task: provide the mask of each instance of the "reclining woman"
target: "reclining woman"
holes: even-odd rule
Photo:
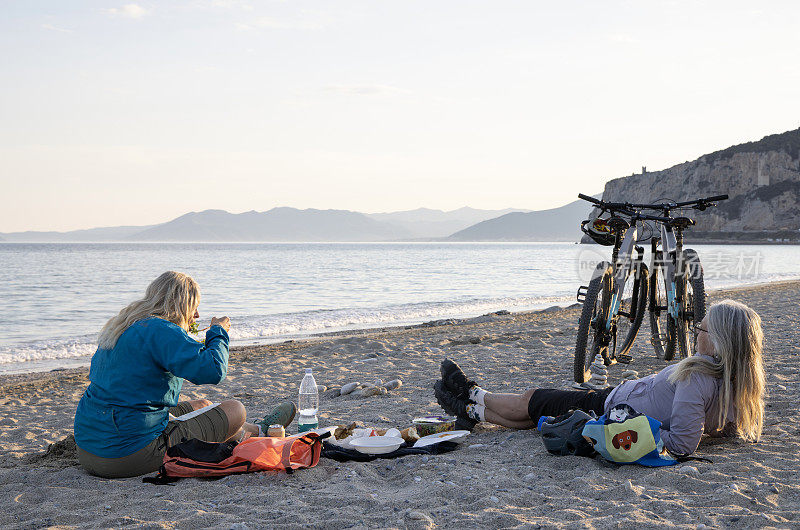
[[[186,439],[195,438],[210,442],[220,442],[244,436],[245,432],[258,436],[271,423],[289,424],[295,416],[296,406],[290,402],[281,404],[258,425],[245,423],[246,410],[238,400],[226,400],[214,407],[208,400],[178,401],[184,378],[195,384],[219,384],[227,375],[230,320],[226,317],[213,318],[203,345],[186,334],[199,315],[200,290],[197,284],[190,276],[168,270],[148,286],[144,298],[128,305],[106,323],[99,335],[97,352],[92,357],[89,375],[90,383],[77,406],[74,429],[80,463],[89,473],[106,478],[132,477],[156,471],[161,464],[167,448]],[[174,418],[202,408],[209,408],[194,417],[181,421]]]
[[[530,389],[522,394],[500,394],[488,392],[469,380],[455,363],[447,358],[441,365],[442,379],[434,384],[435,394],[439,403],[447,412],[458,416],[461,423],[473,427],[479,420],[517,429],[529,429],[537,426],[540,417],[561,415],[575,409],[602,414],[621,404],[627,404],[637,411],[658,420],[662,424],[660,434],[666,448],[675,455],[687,455],[696,451],[703,433],[730,435],[736,434],[747,441],[759,441],[763,425],[765,377],[762,358],[763,335],[760,316],[750,308],[736,301],[726,300],[710,306],[706,317],[695,329],[697,347],[696,354],[647,377],[622,383],[616,387],[597,391],[542,389]]]

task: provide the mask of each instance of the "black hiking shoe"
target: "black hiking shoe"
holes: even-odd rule
[[[467,430],[471,431],[478,422],[468,416],[466,408],[467,402],[456,397],[453,393],[446,389],[442,380],[438,380],[433,384],[434,391],[437,401],[442,408],[449,414],[457,417],[456,426],[457,430]]]
[[[469,400],[469,393],[472,386],[478,386],[476,382],[469,380],[459,366],[452,360],[447,358],[441,363],[440,370],[442,380],[446,389],[448,390],[458,398],[465,401]]]

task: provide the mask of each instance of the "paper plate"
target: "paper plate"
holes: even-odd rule
[[[470,431],[464,430],[458,430],[454,431],[447,431],[426,436],[419,439],[414,445],[414,447],[423,447],[444,441],[451,441],[456,442],[461,440],[471,433]]]
[[[372,436],[370,437],[363,437],[354,439],[350,441],[350,445],[358,451],[367,454],[382,454],[389,453],[398,449],[404,442],[403,438],[383,436]]]

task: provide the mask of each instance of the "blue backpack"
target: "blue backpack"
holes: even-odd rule
[[[664,451],[664,444],[660,437],[660,422],[643,414],[637,413],[627,405],[620,405],[613,408],[609,413],[610,418],[605,414],[596,419],[590,419],[584,424],[582,435],[590,441],[593,447],[604,459],[619,464],[638,464],[649,467],[656,467],[674,465],[681,461],[673,457]]]

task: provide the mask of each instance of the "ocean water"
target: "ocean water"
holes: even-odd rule
[[[200,327],[205,327],[212,316],[228,315],[232,321],[232,345],[280,341],[328,331],[419,323],[442,318],[475,316],[502,309],[517,311],[573,303],[578,285],[586,284],[596,262],[611,257],[607,247],[561,243],[319,243],[186,244],[158,243],[38,244],[0,243],[0,320],[6,325],[0,337],[0,374],[88,364],[99,329],[126,304],[142,296],[148,283],[165,270],[178,270],[192,275],[201,286]],[[706,271],[706,286],[712,288],[800,278],[800,249],[795,246],[696,246]]]

